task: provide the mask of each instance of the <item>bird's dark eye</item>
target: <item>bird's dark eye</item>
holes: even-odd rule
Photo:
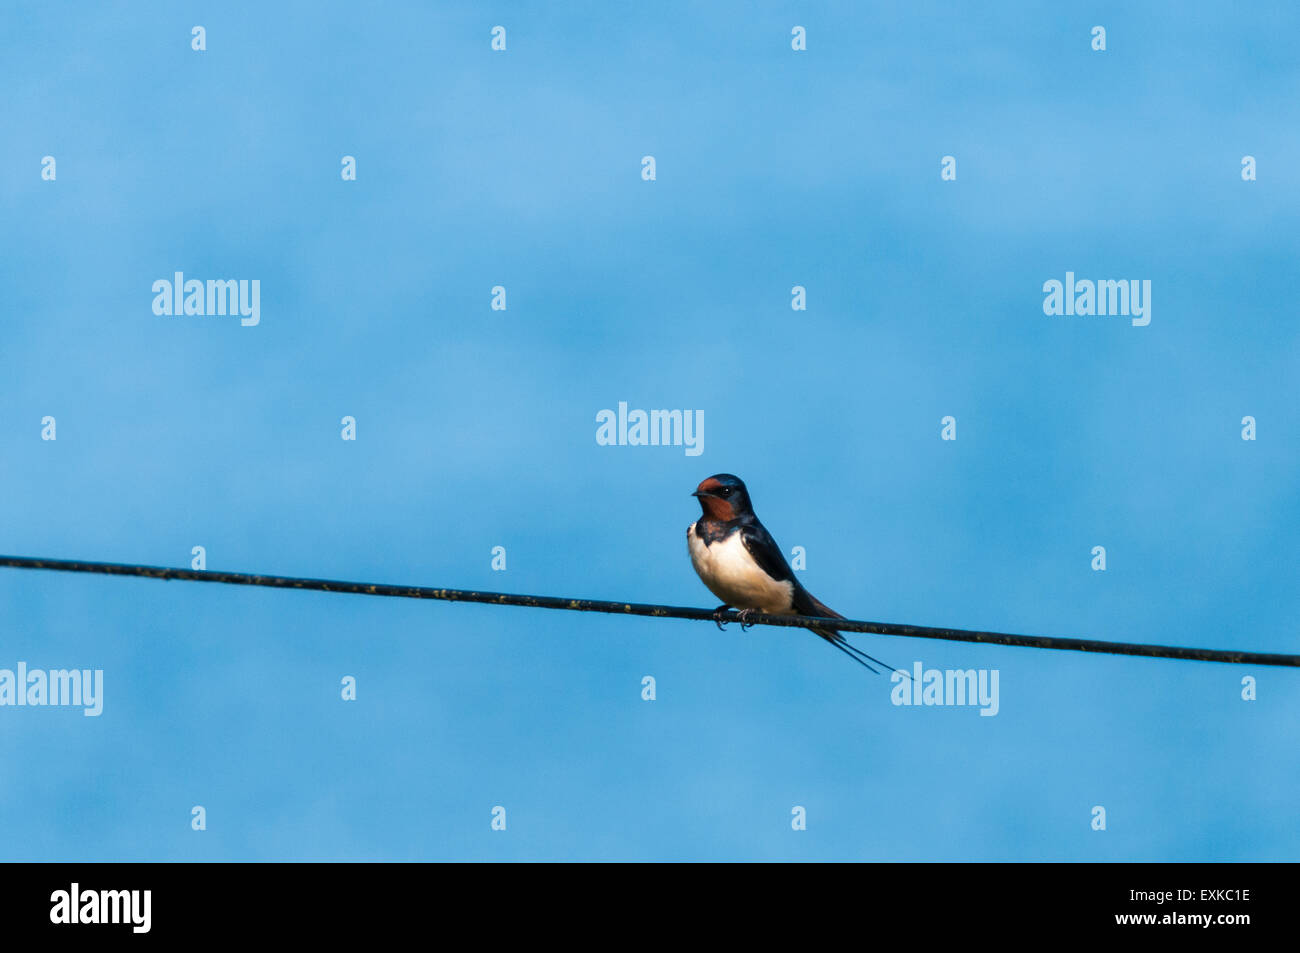
[[[732,492],[732,488],[728,487],[724,487],[720,489],[721,495],[725,496],[729,496]]]

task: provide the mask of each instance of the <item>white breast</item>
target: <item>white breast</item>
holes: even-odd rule
[[[773,614],[792,614],[793,582],[774,580],[756,563],[745,548],[740,531],[708,545],[695,533],[693,524],[687,531],[690,554],[695,570],[707,587],[726,604],[737,609],[749,608]]]

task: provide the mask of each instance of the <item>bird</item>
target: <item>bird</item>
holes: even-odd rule
[[[688,547],[694,569],[707,588],[724,602],[715,612],[737,608],[743,630],[750,627],[748,619],[754,611],[777,615],[798,615],[835,619],[846,619],[816,598],[798,581],[775,540],[755,514],[745,483],[735,475],[720,472],[703,480],[691,495],[698,499],[703,515],[687,529]],[[822,625],[810,625],[810,630],[875,674],[871,662],[893,671],[897,670],[853,646],[838,630]],[[721,629],[723,620],[714,618]]]

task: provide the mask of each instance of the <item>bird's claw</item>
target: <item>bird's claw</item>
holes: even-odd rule
[[[727,623],[720,616],[730,608],[725,604],[716,608],[713,615],[715,623],[719,631],[724,631]]]
[[[752,628],[755,623],[748,621],[752,617],[754,610],[748,608],[739,610],[738,617],[742,624],[742,632]]]

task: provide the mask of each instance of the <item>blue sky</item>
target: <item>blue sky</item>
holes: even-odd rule
[[[1295,653],[1300,629],[1296,278],[1300,87],[1289,4],[1236,13],[1218,4],[709,4],[377,4],[363,11],[310,4],[26,4],[4,9],[0,265],[7,301],[0,373],[0,552],[182,566],[204,545],[208,568],[708,606],[684,546],[695,484],[716,471],[739,473],[778,542],[807,550],[804,584],[850,618]],[[1300,706],[1295,671],[872,637],[856,641],[896,666],[999,670],[1000,711],[892,706],[889,687],[801,631],[604,616],[0,570],[0,668],[102,668],[105,711],[0,707],[0,858],[36,860],[365,859],[1297,860]],[[262,321],[153,314],[151,284],[180,270],[190,277],[259,279]],[[1152,281],[1152,320],[1044,316],[1042,283],[1066,275]],[[705,449],[597,446],[595,414],[618,406],[703,410]],[[957,157],[957,180],[940,181],[941,156]],[[341,156],[357,157],[357,181],[340,179]],[[793,25],[807,27],[807,51],[789,49]],[[1089,48],[1093,25],[1107,27],[1107,51]],[[790,309],[792,286],[807,287],[807,311]],[[357,701],[340,700],[342,676],[357,678]],[[1241,180],[1242,156],[1257,158],[1258,181]],[[339,439],[343,415],[357,418],[357,440]],[[957,441],[939,439],[943,416],[957,418]],[[1107,547],[1106,572],[1090,569],[1093,546]],[[490,309],[493,286],[507,288],[507,311]],[[507,51],[489,48],[496,24],[507,27]],[[1241,699],[1243,675],[1257,678],[1258,700]],[[191,50],[192,26],[206,27],[206,51]]]

